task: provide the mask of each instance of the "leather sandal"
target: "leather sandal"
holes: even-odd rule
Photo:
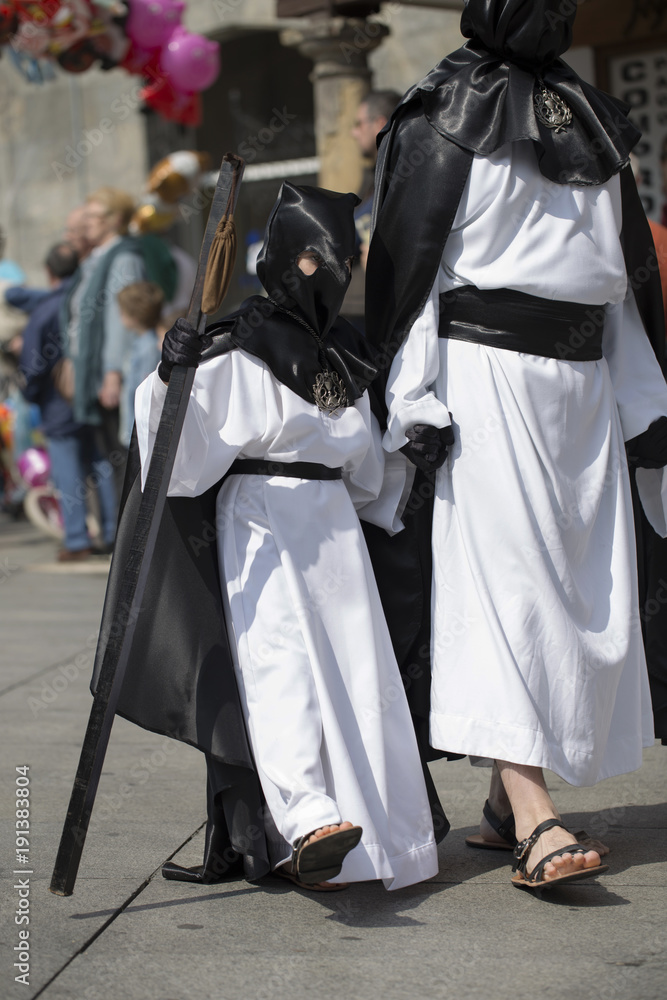
[[[482,834],[474,834],[465,838],[465,843],[469,846],[477,849],[492,850],[513,850],[517,843],[515,832],[515,825],[513,813],[510,813],[506,819],[501,821],[491,808],[487,798],[483,808],[483,815],[489,824],[504,842],[487,841]]]
[[[349,887],[349,883],[306,883],[301,881],[297,875],[291,873],[287,866],[281,866],[273,870],[272,874],[276,876],[290,880],[295,885],[299,888],[310,891],[321,892],[332,892],[341,891]]]
[[[608,870],[608,866],[603,864],[564,874],[544,881],[544,866],[555,857],[568,853],[573,854],[579,853],[585,854],[588,849],[575,842],[551,852],[540,860],[530,873],[527,872],[527,859],[531,849],[543,833],[555,827],[565,828],[560,820],[553,818],[538,825],[529,837],[517,844],[513,851],[515,860],[512,871],[517,873],[511,880],[513,884],[520,888],[527,888],[540,890],[568,882],[596,876],[603,872]]]
[[[305,885],[310,886],[316,883],[326,882],[340,873],[346,855],[358,845],[362,835],[362,827],[354,826],[344,830],[339,830],[308,843],[314,831],[304,835],[295,843],[291,860],[284,870],[289,876],[293,876]]]

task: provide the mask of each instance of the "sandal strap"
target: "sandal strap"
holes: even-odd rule
[[[294,843],[291,858],[289,863],[291,874],[296,875],[298,874],[298,861],[301,851],[315,831],[313,830],[298,838]]]
[[[555,827],[559,827],[566,829],[560,819],[552,818],[538,825],[533,831],[528,838],[516,844],[513,854],[515,860],[512,871],[519,871],[526,876],[526,870],[527,858],[532,848],[543,833]]]
[[[483,815],[489,824],[502,839],[512,846],[516,846],[515,825],[513,812],[502,822],[492,809],[487,798],[483,808]]]
[[[562,848],[557,849],[541,859],[539,863],[531,870],[530,874],[525,876],[531,881],[543,881],[544,868],[547,863],[557,856],[567,853],[573,854],[578,853],[586,854],[586,849],[575,843]]]

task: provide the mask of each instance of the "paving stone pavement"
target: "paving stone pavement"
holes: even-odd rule
[[[159,867],[169,857],[189,865],[201,862],[205,813],[203,760],[196,750],[144,731],[120,719],[116,720],[74,894],[66,899],[49,893],[48,887],[91,703],[88,686],[108,567],[103,559],[65,568],[54,563],[54,546],[28,525],[0,519],[0,705],[3,935],[0,997],[59,1000],[305,1000],[333,995],[359,1000],[534,1000],[663,1000],[667,994],[667,804],[666,787],[667,749],[657,745],[647,750],[641,771],[576,790],[552,775],[548,783],[570,827],[601,837],[612,847],[608,875],[538,896],[511,887],[507,854],[468,850],[463,840],[478,824],[489,773],[464,761],[433,764],[433,772],[453,829],[440,848],[440,874],[429,882],[392,893],[371,882],[331,896],[305,893],[272,879],[259,886],[240,880],[204,888],[163,880]],[[30,866],[15,864],[14,789],[22,767],[30,768]],[[29,970],[25,984],[15,980],[20,931],[29,929]],[[30,923],[15,923],[27,909]]]

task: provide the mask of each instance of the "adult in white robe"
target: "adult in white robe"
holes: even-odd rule
[[[355,507],[366,507],[365,515],[391,531],[401,527],[395,515],[406,480],[400,468],[388,470],[383,491],[384,461],[377,424],[373,425],[367,393],[335,415],[325,413],[277,380],[264,362],[240,349],[203,362],[197,370],[169,488],[169,496],[198,497],[222,478],[237,458],[260,458],[274,463],[311,462],[344,469],[342,482],[230,474],[223,482],[217,500],[218,547],[227,619],[241,699],[255,762],[271,815],[282,838],[271,846],[274,868],[290,859],[293,841],[316,828],[349,820],[363,827],[362,841],[346,858],[336,882],[382,879],[391,890],[434,876],[438,867],[430,810],[410,717]],[[144,480],[166,389],[156,372],[137,390],[136,417]]]
[[[627,276],[620,242],[621,204],[618,174],[600,187],[550,183],[539,171],[533,142],[515,141],[486,156],[475,155],[430,297],[393,360],[387,386],[388,426],[383,445],[391,454],[407,444],[406,431],[418,422],[443,428],[453,421],[456,443],[437,474],[433,530],[433,593],[431,742],[436,748],[554,771],[573,785],[586,785],[640,767],[642,747],[653,743],[651,709],[639,616],[633,518],[624,442],[644,432],[654,420],[667,414],[667,386],[641,322]],[[480,289],[509,289],[549,299],[605,308],[602,361],[567,361],[438,337],[441,293],[470,284]],[[640,488],[649,518],[657,496],[650,483]]]

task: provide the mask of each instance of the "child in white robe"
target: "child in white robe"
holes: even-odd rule
[[[285,184],[271,216],[257,270],[270,299],[255,297],[244,310],[210,330],[203,340],[182,320],[166,335],[161,368],[140,386],[136,401],[137,428],[144,480],[173,363],[198,365],[170,484],[169,496],[196,497],[224,478],[217,500],[218,550],[227,623],[249,738],[266,802],[280,837],[271,845],[272,865],[302,885],[328,889],[349,882],[381,878],[391,890],[431,877],[438,871],[431,815],[411,719],[355,507],[391,531],[401,528],[396,515],[405,485],[404,472],[385,467],[378,428],[364,386],[373,374],[355,330],[340,321],[332,331],[349,278],[348,258],[354,253],[353,197]]]

